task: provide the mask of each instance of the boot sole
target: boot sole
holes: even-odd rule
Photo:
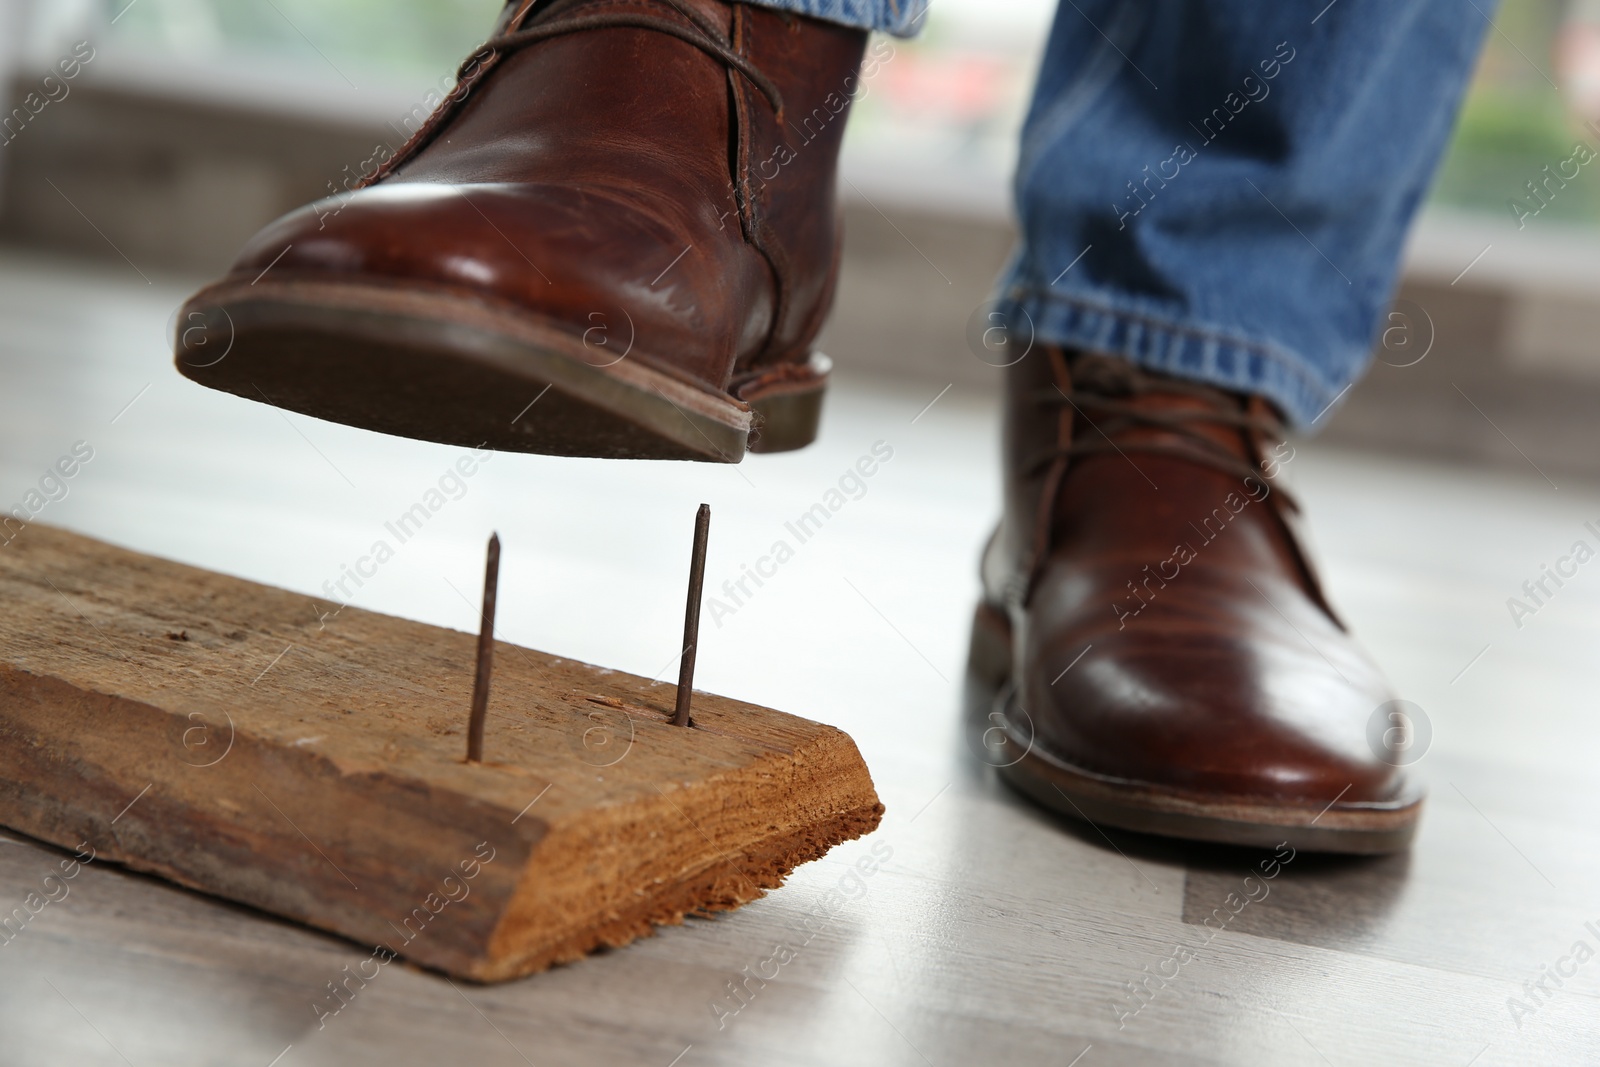
[[[1014,713],[1011,626],[1005,614],[987,604],[979,604],[974,618],[968,668],[972,692],[988,697],[984,705],[968,707],[969,720],[984,717],[1004,727],[997,770],[1009,785],[1048,809],[1088,823],[1177,838],[1268,849],[1286,842],[1293,848],[1312,852],[1382,854],[1406,850],[1414,837],[1422,806],[1421,796],[1389,805],[1331,803],[1325,806],[1232,798],[1223,800],[1143,782],[1105,776],[1078,767],[1034,745],[1032,736],[1022,737],[1024,717]]]
[[[182,309],[175,346],[177,368],[185,377],[210,388],[335,422],[414,439],[507,451],[607,458],[674,459],[738,463],[747,451],[784,451],[802,447],[815,439],[830,362],[815,352],[804,369],[775,384],[749,387],[741,398],[718,393],[658,370],[635,351],[618,358],[533,313],[487,304],[448,291],[356,282],[221,282],[197,293]]]

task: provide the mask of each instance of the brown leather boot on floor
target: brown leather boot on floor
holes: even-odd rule
[[[1012,784],[1054,810],[1101,825],[1215,842],[1358,853],[1388,852],[1408,845],[1420,813],[1421,795],[1368,741],[1368,722],[1392,697],[1383,678],[1330,608],[1289,523],[1294,506],[1276,478],[1292,453],[1267,402],[1144,371],[1124,360],[1046,350],[1034,353],[1007,372],[1005,515],[983,559],[984,596],[975,621],[971,670],[998,695],[991,714],[1003,737],[994,761]]]
[[[830,304],[837,266],[836,159],[867,36],[863,31],[721,0],[512,0],[487,45],[463,66],[458,90],[365,188],[301,208],[253,237],[226,278],[195,295],[183,310],[177,368],[200,384],[334,421],[431,441],[549,454],[738,462],[749,448],[772,451],[802,447],[814,438],[829,362],[811,347]]]

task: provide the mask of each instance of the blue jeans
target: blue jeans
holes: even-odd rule
[[[1301,429],[1316,425],[1366,366],[1382,314],[1392,296],[1402,242],[1445,144],[1493,7],[1492,0],[1272,0],[1064,0],[1057,13],[1022,136],[1014,188],[1022,241],[998,291],[1013,336],[1128,357],[1146,367],[1270,398]],[[919,27],[926,0],[752,0],[838,22],[905,35]]]

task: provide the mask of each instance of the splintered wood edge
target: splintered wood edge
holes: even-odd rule
[[[667,726],[673,687],[497,642],[496,694],[502,718],[521,721],[494,739],[506,761],[468,768],[459,761],[459,732],[437,722],[440,703],[464,724],[473,636],[350,608],[341,611],[338,655],[276,668],[266,685],[229,683],[216,667],[218,654],[254,656],[251,673],[288,639],[312,644],[323,623],[296,594],[146,556],[35,523],[0,558],[0,589],[11,610],[0,622],[0,775],[0,822],[69,849],[89,840],[104,858],[308,923],[458,976],[487,982],[531,973],[603,946],[619,946],[690,914],[736,908],[780,884],[793,868],[877,827],[883,810],[854,742],[837,728],[697,691],[694,729]],[[421,891],[480,838],[497,841],[503,857],[445,923],[408,937],[429,922]],[[596,704],[627,718],[630,761],[575,774],[568,740],[589,726]],[[184,752],[196,715],[229,714],[231,763],[198,778]],[[160,784],[135,807],[112,814],[152,779]],[[187,621],[193,642],[163,629]],[[283,783],[274,801],[256,782]],[[553,791],[532,814],[527,797]]]
[[[664,792],[659,803],[603,812],[608,829],[597,835],[593,820],[553,826],[531,856],[518,889],[492,939],[482,963],[466,973],[479,981],[490,981],[530,973],[576,959],[599,947],[619,947],[653,932],[654,925],[680,924],[687,914],[732,910],[779,886],[794,868],[878,827],[883,812],[851,739],[836,730],[789,756],[772,755],[738,771]],[[594,864],[610,862],[614,872],[595,877]],[[595,847],[597,836],[609,844],[600,855]]]

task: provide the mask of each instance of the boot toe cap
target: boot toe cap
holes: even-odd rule
[[[1272,591],[1291,618],[1280,618],[1269,604],[1198,589],[1175,595],[1143,619],[1088,628],[1042,618],[1025,656],[1040,667],[1024,673],[1023,698],[1032,717],[1036,743],[1061,760],[1097,775],[1209,797],[1294,804],[1395,805],[1414,800],[1405,774],[1369,744],[1367,721],[1393,697],[1380,673],[1347,635],[1310,602],[1300,603],[1286,587]],[[1070,662],[1087,644],[1094,649],[1076,668],[1058,677],[1049,664]]]

